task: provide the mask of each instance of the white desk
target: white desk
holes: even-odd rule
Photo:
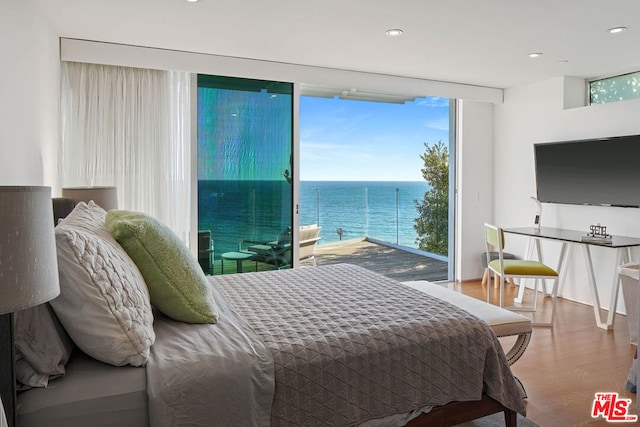
[[[604,329],[614,329],[615,315],[620,284],[620,280],[617,269],[619,265],[630,262],[631,254],[631,248],[640,246],[640,239],[622,236],[612,236],[610,244],[599,242],[585,242],[581,240],[587,232],[543,227],[539,229],[532,227],[524,227],[522,228],[510,228],[504,229],[505,233],[527,236],[533,240],[533,248],[530,244],[530,251],[536,250],[538,259],[542,262],[542,253],[540,243],[541,239],[558,241],[562,243],[557,269],[559,276],[558,294],[561,294],[564,284],[565,275],[562,273],[569,244],[581,247],[585,258],[585,265],[592,295],[594,312],[597,326]],[[597,246],[616,249],[616,263],[614,267],[614,277],[611,291],[610,306],[606,320],[602,319],[600,300],[595,278],[590,246]],[[520,286],[519,300],[521,301],[525,286]],[[548,294],[545,285],[544,292]]]

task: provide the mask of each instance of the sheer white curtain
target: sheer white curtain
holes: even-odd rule
[[[152,215],[167,225],[187,243],[190,229],[190,78],[189,73],[70,62],[63,62],[61,99],[62,139],[60,158],[63,187],[115,185],[118,191],[119,208],[143,212]]]

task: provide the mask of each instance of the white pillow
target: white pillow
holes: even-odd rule
[[[50,381],[65,374],[65,365],[69,359],[73,348],[72,341],[59,322],[49,304],[44,303],[15,313],[15,341],[16,359],[15,363],[16,379],[21,390],[32,387],[46,387]]]
[[[153,317],[147,287],[136,265],[110,234],[103,223],[107,212],[93,202],[86,203],[80,202],[69,215],[55,227],[61,294],[50,302],[58,318],[73,341],[84,352],[100,361],[118,366],[124,365],[143,366],[148,359],[150,346],[154,343]]]

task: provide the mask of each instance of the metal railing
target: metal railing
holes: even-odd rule
[[[301,193],[301,224],[316,223],[322,227],[322,243],[324,244],[341,240],[369,237],[417,249],[417,233],[414,228],[415,220],[419,215],[415,201],[422,201],[426,190],[420,188],[415,186],[388,188],[372,188],[365,186],[358,188],[349,187],[348,194],[337,195],[335,189],[314,188],[313,192],[309,189]],[[439,226],[448,227],[446,223]]]

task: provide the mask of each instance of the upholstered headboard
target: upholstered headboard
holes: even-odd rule
[[[54,226],[58,224],[59,220],[69,215],[74,208],[77,203],[73,200],[68,198],[64,198],[53,198],[52,200],[53,204]]]

